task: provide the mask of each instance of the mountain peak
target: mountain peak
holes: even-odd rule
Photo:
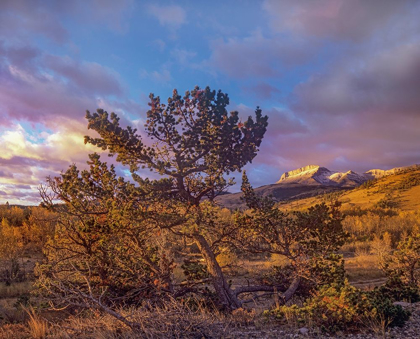
[[[294,170],[283,173],[283,174],[280,179],[277,183],[279,183],[288,179],[288,178],[300,176],[303,176],[309,173],[310,172],[311,173],[316,171],[321,167],[317,165],[308,165]]]
[[[356,187],[369,180],[393,174],[410,169],[416,169],[420,167],[420,165],[415,165],[404,167],[399,167],[388,170],[374,169],[368,171],[362,174],[350,170],[346,172],[331,171],[327,168],[316,165],[309,165],[294,170],[283,173],[280,179],[276,184],[290,184],[313,185],[333,186],[344,187]]]
[[[327,168],[316,165],[308,165],[291,171],[285,172],[281,177],[277,184],[292,184],[315,185],[350,187],[354,187],[359,185],[368,180],[368,178],[364,175],[356,173],[350,170],[346,172],[331,171]]]

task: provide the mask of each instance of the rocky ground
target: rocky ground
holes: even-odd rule
[[[409,309],[412,314],[409,320],[402,328],[397,327],[387,330],[384,334],[379,325],[372,324],[371,332],[354,334],[337,333],[333,335],[328,335],[320,333],[316,330],[303,327],[298,329],[287,329],[283,327],[272,327],[268,328],[264,326],[253,326],[246,329],[240,328],[236,331],[231,332],[226,338],[256,338],[264,339],[285,338],[317,338],[321,339],[330,338],[349,338],[360,339],[393,338],[397,339],[401,338],[408,339],[420,339],[420,302],[412,304],[406,303],[400,303],[402,307]]]
[[[420,302],[412,304],[406,303],[400,303],[402,307],[409,309],[412,315],[403,328],[393,328],[388,330],[384,333],[381,328],[380,324],[370,324],[370,329],[363,333],[352,334],[346,333],[337,333],[332,335],[328,335],[310,327],[295,328],[284,325],[262,322],[244,318],[244,322],[220,323],[221,324],[213,323],[213,330],[208,329],[201,335],[199,331],[196,335],[188,336],[188,338],[214,338],[235,339],[237,338],[252,339],[297,338],[315,338],[319,339],[334,338],[349,338],[358,339],[393,338],[416,339],[420,338]],[[33,332],[31,333],[25,324],[8,324],[10,325],[0,326],[0,339],[35,338],[78,338],[89,339],[99,337],[97,335],[83,331],[79,333],[74,332],[72,336],[69,331],[62,331],[60,337],[50,333],[45,336],[34,336]],[[118,331],[108,335],[103,335],[100,331],[95,334],[101,334],[101,338],[149,338],[149,336],[137,336],[132,334],[119,336]],[[173,338],[184,338],[184,336],[175,335]],[[57,326],[63,329],[66,326]],[[160,335],[156,338],[165,338]]]

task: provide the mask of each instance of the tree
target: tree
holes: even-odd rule
[[[271,281],[271,286],[266,286],[264,290],[271,291],[276,283],[284,289],[283,297],[287,301],[297,290],[303,279],[313,287],[334,282],[344,283],[344,266],[342,257],[336,254],[337,250],[343,245],[348,235],[343,229],[342,224],[343,217],[339,210],[340,204],[336,202],[329,206],[324,203],[310,208],[305,212],[284,213],[275,206],[275,201],[268,197],[260,197],[255,193],[244,171],[242,183],[243,198],[250,209],[249,213],[237,214],[237,222],[239,226],[236,230],[234,240],[239,248],[252,253],[260,253],[282,255],[289,263],[287,269],[283,269],[284,273],[277,271],[278,281]],[[255,286],[244,290],[255,290],[259,287]]]
[[[251,213],[244,215],[238,212],[234,218],[224,216],[214,199],[234,183],[224,176],[239,170],[255,157],[266,130],[268,118],[257,108],[254,117],[241,122],[237,111],[229,113],[226,108],[229,103],[227,94],[197,87],[182,98],[175,90],[165,105],[151,93],[145,128],[146,135],[155,144],[149,145],[134,128],[121,126],[118,115],[98,109],[96,113],[87,112],[88,127],[99,134],[98,138],[85,137],[85,141],[106,150],[124,165],[129,166],[134,183],[117,176],[114,167],[102,162],[97,154],[90,155],[89,169],[81,172],[73,165],[57,179],[49,178],[47,187],[40,188],[44,204],[58,212],[59,219],[55,237],[46,246],[49,261],[39,269],[40,283],[47,291],[75,304],[92,305],[99,307],[131,326],[129,320],[121,318],[112,307],[122,303],[134,305],[145,299],[162,298],[166,295],[178,297],[188,293],[199,293],[198,285],[210,282],[221,307],[230,311],[242,306],[244,293],[281,291],[284,302],[292,297],[303,278],[308,278],[308,266],[322,280],[332,279],[321,271],[340,273],[339,265],[340,259],[334,253],[344,239],[338,206],[319,205],[306,213],[284,214],[276,208],[272,200],[256,196],[245,175],[243,179],[243,193]],[[283,281],[265,285],[241,286],[234,288],[229,284],[216,258],[219,253],[234,246],[239,251],[282,254],[293,262],[293,279],[286,287]],[[171,246],[166,240],[170,236],[194,245],[205,261],[205,265],[198,265],[186,281],[176,284],[172,279],[172,261],[167,251]],[[138,172],[140,168],[147,168],[163,176],[158,180],[142,179]],[[64,203],[56,205],[56,199]]]
[[[230,288],[216,259],[214,251],[214,245],[227,236],[222,233],[218,239],[211,239],[210,235],[216,228],[211,212],[212,207],[202,203],[204,198],[212,205],[215,198],[234,182],[225,180],[224,175],[240,170],[255,157],[266,130],[268,117],[263,115],[258,107],[255,112],[255,120],[250,117],[242,124],[237,111],[228,113],[226,108],[229,103],[228,95],[220,91],[211,91],[208,87],[203,90],[197,87],[182,98],[175,89],[170,99],[164,105],[159,98],[151,94],[146,124],[146,134],[156,143],[152,146],[147,146],[135,129],[129,126],[125,128],[120,125],[118,117],[113,113],[109,116],[107,112],[100,109],[95,113],[87,112],[88,128],[98,132],[99,138],[85,137],[85,143],[90,143],[108,151],[111,156],[117,155],[116,161],[129,166],[134,180],[140,183],[141,179],[137,173],[140,167],[146,167],[168,178],[165,184],[166,195],[183,204],[178,212],[184,214],[190,226],[178,229],[171,223],[159,226],[164,229],[169,229],[176,234],[193,240],[199,249],[206,262],[213,286],[222,305],[230,310],[242,306]]]
[[[2,218],[0,225],[0,281],[4,281],[8,285],[12,283],[15,280],[19,278],[19,273],[20,269],[18,259],[22,252],[22,245],[19,238],[20,238],[15,232],[15,227],[9,223],[8,219]]]
[[[131,326],[129,321],[114,311],[114,307],[128,304],[137,306],[145,299],[159,299],[164,294],[173,292],[171,277],[172,263],[159,245],[160,237],[157,233],[159,221],[179,223],[184,219],[168,221],[169,206],[159,197],[160,191],[149,180],[144,180],[137,186],[117,176],[114,167],[101,162],[98,154],[92,154],[88,163],[90,168],[81,172],[73,165],[59,177],[47,179],[48,185],[40,188],[44,206],[56,212],[57,224],[54,237],[49,240],[44,249],[48,261],[37,268],[38,284],[50,296],[56,308],[71,305],[87,307],[98,307]],[[56,204],[57,199],[63,203]]]

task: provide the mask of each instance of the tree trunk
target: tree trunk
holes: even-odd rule
[[[241,303],[234,294],[232,290],[228,284],[218,263],[213,252],[205,238],[201,235],[197,234],[193,236],[198,247],[206,262],[208,272],[212,280],[212,283],[220,301],[225,308],[229,310],[233,310],[242,307]]]
[[[277,290],[276,286],[264,285],[259,285],[257,286],[241,286],[236,288],[233,292],[235,296],[239,296],[239,295],[244,293],[261,292],[263,291],[268,292],[276,292]],[[291,284],[287,290],[281,294],[280,293],[281,300],[281,304],[284,304],[292,298],[299,286],[301,280],[299,276],[298,276],[293,279],[293,280]]]

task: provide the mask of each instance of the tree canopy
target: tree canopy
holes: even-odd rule
[[[237,111],[228,112],[226,107],[229,103],[229,96],[220,90],[216,92],[207,87],[203,90],[197,87],[182,97],[174,89],[172,97],[168,98],[167,104],[162,103],[160,97],[151,94],[145,127],[145,134],[154,141],[154,145],[147,145],[137,130],[129,126],[125,128],[120,125],[118,117],[113,113],[109,116],[107,112],[100,109],[95,113],[87,112],[88,128],[97,131],[101,138],[85,137],[85,143],[90,143],[110,152],[110,155],[117,155],[117,161],[129,166],[135,179],[139,179],[135,172],[141,167],[146,167],[172,179],[172,192],[193,204],[198,205],[203,197],[212,199],[229,185],[223,175],[239,170],[254,159],[266,131],[268,117],[262,115],[261,109],[257,108],[255,112],[255,121],[251,116],[242,124]]]

